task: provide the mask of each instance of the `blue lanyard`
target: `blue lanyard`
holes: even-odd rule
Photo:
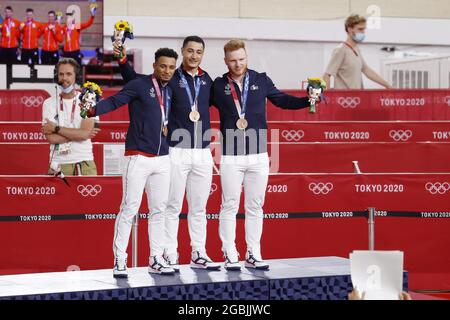
[[[196,81],[194,83],[195,92],[195,96],[194,99],[193,99],[191,91],[187,81],[180,67],[178,70],[178,72],[185,87],[185,89],[189,98],[191,109],[194,109],[195,107],[195,103],[197,100],[199,95],[200,89],[200,85],[201,85],[200,81],[200,77],[197,77]]]

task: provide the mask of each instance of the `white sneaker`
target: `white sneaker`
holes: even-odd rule
[[[150,273],[154,273],[164,275],[171,275],[175,274],[175,270],[167,265],[166,261],[165,260],[162,256],[151,256],[149,260],[149,264],[148,271]]]
[[[226,270],[231,271],[239,271],[241,270],[241,266],[238,259],[239,255],[237,252],[235,253],[225,253],[224,258],[225,256],[225,261],[224,266]]]
[[[209,270],[219,270],[220,268],[220,264],[212,261],[207,255],[205,252],[195,251],[193,251],[191,255],[191,259],[190,266],[193,268],[197,268]]]
[[[168,254],[164,253],[163,256],[168,266],[174,269],[176,271],[174,272],[179,272],[180,268],[179,267],[179,258],[178,260],[179,255],[178,253]]]
[[[116,278],[126,278],[128,277],[127,266],[127,259],[122,259],[116,258],[115,261],[115,263],[113,271],[113,277]]]
[[[259,270],[268,270],[269,268],[269,264],[262,260],[262,258],[258,255],[254,255],[251,251],[247,251],[245,263],[245,267],[249,268],[253,268]]]

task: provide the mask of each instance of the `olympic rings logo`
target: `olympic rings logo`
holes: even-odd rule
[[[325,195],[332,191],[333,189],[333,184],[329,182],[328,183],[324,183],[321,182],[317,183],[310,183],[308,187],[310,191],[314,193],[316,195],[322,194]]]
[[[216,191],[217,191],[218,188],[217,184],[213,183],[211,184],[210,195],[211,195]]]
[[[22,96],[20,100],[21,103],[27,107],[37,107],[43,104],[44,98],[41,96]]]
[[[439,183],[441,182],[431,183],[433,182],[429,182],[425,184],[425,189],[429,192],[434,195],[437,194],[445,194],[449,189],[450,191],[450,184],[447,182]]]
[[[305,134],[303,130],[282,130],[282,137],[287,141],[299,141],[303,138]]]
[[[341,107],[346,108],[351,108],[351,109],[355,108],[360,104],[361,100],[359,97],[339,97],[337,100],[337,102]]]
[[[102,187],[99,185],[78,185],[77,190],[83,197],[91,196],[94,197],[98,195],[102,190]]]
[[[412,131],[410,130],[390,130],[389,132],[389,136],[395,141],[406,141],[412,137]]]
[[[444,96],[444,103],[448,105],[450,108],[450,96],[446,96],[445,98]]]

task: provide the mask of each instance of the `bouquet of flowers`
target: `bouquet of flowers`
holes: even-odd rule
[[[62,19],[63,15],[64,14],[60,11],[57,11],[56,14],[56,19],[57,23],[61,24]]]
[[[119,55],[115,54],[115,58],[123,58],[122,48],[126,38],[132,39],[134,38],[133,31],[133,27],[128,22],[124,20],[121,20],[115,24],[114,27],[114,33],[111,39],[113,43],[113,44],[119,48],[121,53]]]
[[[95,106],[100,100],[102,95],[102,91],[100,87],[96,83],[90,82],[86,82],[83,86],[82,91],[79,97],[80,101],[81,101],[80,106],[81,107],[80,116],[83,118],[89,117],[91,113]]]
[[[323,98],[323,92],[325,88],[326,90],[326,82],[323,80],[319,78],[308,78],[307,92],[309,99],[310,106],[309,111],[311,113],[315,113],[316,111],[316,104],[318,104]]]
[[[96,0],[92,0],[88,1],[90,2],[89,8],[90,8],[91,15],[94,16],[96,15],[97,7],[98,9],[98,3],[97,5]]]

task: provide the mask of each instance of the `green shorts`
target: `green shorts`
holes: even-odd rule
[[[94,161],[82,161],[82,162],[70,164],[61,164],[61,169],[62,173],[66,176],[73,176],[80,175],[84,176],[89,175],[97,175],[97,169]],[[50,170],[49,169],[49,174],[51,174]]]

